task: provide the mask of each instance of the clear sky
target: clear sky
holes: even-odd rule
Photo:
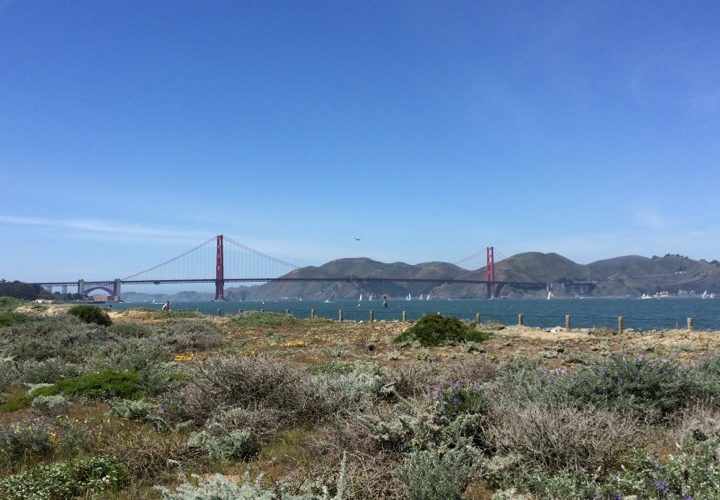
[[[526,251],[554,251],[582,263],[620,255],[676,253],[711,260],[720,255],[720,1],[370,1],[130,1],[0,0],[0,278],[32,280],[122,277],[170,258],[221,232],[270,255],[302,265],[318,265],[338,257],[365,256],[384,261],[457,261],[492,244],[504,256]],[[480,257],[466,267],[484,265]]]

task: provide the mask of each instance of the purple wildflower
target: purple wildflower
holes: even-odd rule
[[[670,492],[668,485],[661,479],[656,479],[654,482],[655,489],[660,495],[664,496],[668,496]]]

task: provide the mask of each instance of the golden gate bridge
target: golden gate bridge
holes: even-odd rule
[[[52,291],[58,286],[65,294],[69,289],[76,288],[77,294],[86,295],[93,291],[101,290],[109,294],[109,300],[117,302],[121,301],[121,292],[124,286],[180,284],[215,284],[215,301],[224,301],[225,285],[229,283],[306,282],[342,282],[365,283],[382,282],[442,284],[463,284],[486,285],[486,298],[495,298],[504,285],[533,291],[548,288],[548,283],[497,280],[495,274],[495,252],[492,246],[486,248],[486,271],[478,270],[478,278],[432,277],[417,278],[393,276],[314,276],[296,272],[300,267],[256,250],[223,235],[218,235],[183,253],[149,268],[125,277],[103,280],[46,281],[33,283]],[[594,282],[578,283],[581,286],[594,286]]]

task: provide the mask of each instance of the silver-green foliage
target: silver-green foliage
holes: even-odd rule
[[[76,376],[82,374],[82,366],[78,364],[66,362],[58,358],[49,358],[41,361],[31,359],[24,362],[19,366],[20,377],[23,382],[30,383],[53,383],[64,378]]]
[[[0,496],[7,500],[35,500],[68,499],[86,495],[91,492],[95,493],[120,488],[127,480],[127,474],[123,468],[110,459],[103,457],[94,457],[87,459],[53,463],[38,466],[0,480]]]
[[[13,383],[17,381],[19,374],[13,363],[12,359],[0,359],[0,393],[4,391]]]
[[[58,395],[39,396],[33,399],[31,406],[34,408],[49,412],[54,412],[69,405],[68,399],[63,394],[56,394]]]
[[[197,477],[197,484],[192,484],[186,480],[173,491],[161,486],[155,487],[161,492],[163,500],[201,500],[205,499],[222,500],[272,500],[276,498],[273,492],[264,488],[260,483],[261,477],[257,478],[254,482],[250,481],[249,474],[245,473],[242,485],[230,480],[218,473],[207,479]]]
[[[322,374],[314,377],[314,381],[325,400],[329,411],[364,411],[373,407],[378,400],[387,398],[393,395],[395,390],[393,377],[390,372],[373,363],[356,363],[351,372],[345,373]]]
[[[401,467],[401,476],[409,488],[410,496],[413,500],[460,499],[468,482],[472,466],[472,458],[462,450],[442,450],[432,449],[412,452],[407,455]]]
[[[260,449],[260,445],[257,438],[251,431],[244,429],[239,429],[217,435],[213,435],[207,431],[193,432],[188,441],[188,447],[193,448],[198,448],[207,454],[211,459],[216,460],[241,459],[247,458],[258,453]]]

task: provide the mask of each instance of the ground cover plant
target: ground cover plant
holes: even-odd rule
[[[665,331],[646,334],[619,333],[600,337],[596,331],[549,332],[518,326],[489,328],[432,314],[415,323],[334,321],[296,318],[281,313],[247,312],[220,317],[147,311],[107,311],[112,325],[84,321],[68,312],[69,306],[39,306],[0,300],[1,314],[24,319],[0,325],[0,497],[5,498],[244,498],[291,499],[409,498],[413,499],[484,498],[720,498],[720,356],[711,354],[720,347],[718,332]]]

